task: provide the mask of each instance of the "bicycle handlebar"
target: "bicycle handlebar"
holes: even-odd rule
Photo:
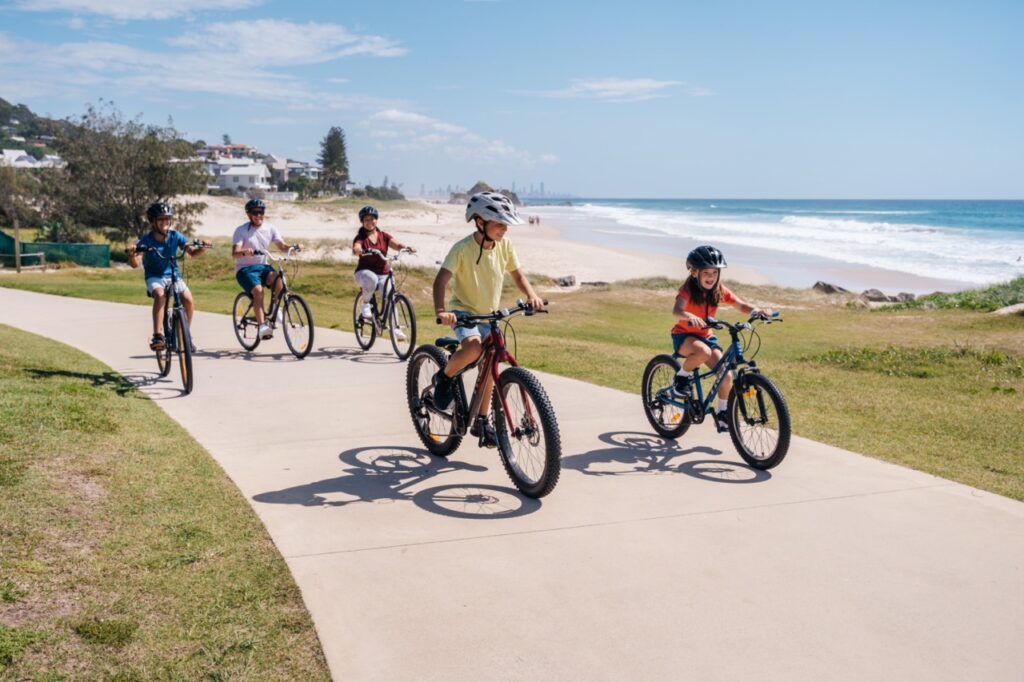
[[[377,249],[366,249],[362,251],[363,255],[375,255],[393,262],[398,261],[402,253],[413,253],[412,249],[408,247],[403,247],[397,254],[390,256],[386,256]]]
[[[253,250],[252,256],[266,256],[272,260],[277,261],[286,261],[295,253],[301,252],[303,249],[296,245],[291,245],[287,251],[287,255],[283,256],[279,256],[271,252],[259,250]]]
[[[727,329],[731,332],[737,332],[751,328],[754,322],[759,321],[765,324],[770,324],[774,322],[783,322],[783,319],[779,317],[779,311],[774,311],[770,317],[755,313],[745,322],[736,324],[710,317],[705,320],[707,326],[716,329]]]
[[[170,259],[164,256],[154,248],[156,247],[146,246],[139,247],[135,246],[131,252],[127,247],[124,252],[131,254],[133,252],[137,254],[154,253],[164,260]],[[211,248],[213,245],[199,240],[192,240],[184,245],[184,248],[190,247],[207,248]],[[174,255],[169,258],[175,258],[177,256]]]
[[[519,298],[516,307],[509,309],[500,309],[491,313],[482,315],[476,315],[459,311],[451,311],[456,317],[455,328],[461,327],[466,328],[473,327],[482,322],[486,322],[495,321],[507,318],[520,313],[529,316],[539,313],[547,313],[547,310],[536,310],[528,303]],[[441,324],[441,320],[438,316],[435,320],[436,324]],[[542,299],[543,305],[548,305],[548,299]]]

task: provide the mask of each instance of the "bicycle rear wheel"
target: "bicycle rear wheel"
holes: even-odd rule
[[[234,300],[232,314],[234,330],[236,337],[243,348],[248,351],[254,350],[260,344],[259,326],[254,313],[253,304],[251,295],[241,291]]]
[[[561,448],[559,431],[554,411],[542,386],[535,376],[523,368],[511,367],[501,373],[496,391],[492,396],[492,411],[501,460],[508,475],[517,488],[528,497],[539,498],[548,495],[556,486],[560,473]],[[509,411],[506,417],[501,399]]]
[[[455,433],[453,417],[439,412],[433,406],[433,392],[432,377],[447,365],[447,358],[442,350],[432,345],[424,345],[414,351],[407,366],[407,399],[414,427],[422,443],[434,455],[445,457],[456,450],[462,441],[462,436]],[[459,407],[453,404],[452,413]]]
[[[182,311],[174,310],[172,324],[182,381],[185,394],[190,394],[193,389],[193,371],[190,333],[186,316]]]
[[[368,350],[374,343],[376,336],[376,327],[373,321],[363,318],[361,311],[362,306],[361,299],[361,295],[357,294],[355,298],[353,312],[353,328],[358,345],[364,350]]]
[[[389,321],[389,333],[392,346],[399,359],[405,360],[410,356],[415,345],[416,337],[416,325],[415,314],[411,303],[407,297],[402,294],[395,294]]]
[[[728,412],[730,423],[730,434],[735,447],[746,463],[755,469],[770,469],[778,465],[787,454],[791,435],[791,426],[788,408],[780,391],[769,379],[759,374],[746,374],[736,382],[729,395]]]
[[[163,325],[164,346],[162,349],[154,351],[156,356],[160,377],[167,377],[171,371],[172,342],[170,320],[170,316],[169,312],[165,310]]]
[[[299,359],[306,357],[312,348],[314,333],[314,328],[310,309],[301,296],[294,294],[288,294],[283,303],[284,312],[283,319],[284,332],[286,343],[290,350]]]
[[[687,431],[691,424],[687,411],[661,400],[660,396],[672,387],[680,366],[675,358],[664,353],[651,359],[644,371],[642,382],[642,397],[645,415],[654,430],[662,437],[672,439],[680,437]]]

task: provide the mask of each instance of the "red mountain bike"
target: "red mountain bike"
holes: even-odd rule
[[[434,405],[432,377],[447,365],[448,357],[458,349],[459,340],[449,337],[437,339],[434,345],[422,345],[413,352],[407,369],[407,397],[414,426],[421,441],[431,453],[445,458],[459,447],[484,399],[493,400],[490,415],[497,437],[499,453],[505,470],[516,487],[528,497],[541,498],[553,490],[560,474],[561,443],[555,413],[540,382],[532,373],[520,367],[506,346],[499,322],[520,313],[529,316],[539,312],[520,300],[515,308],[501,310],[485,315],[456,314],[456,325],[469,328],[488,322],[491,331],[483,341],[483,352],[479,360],[456,377],[454,404],[449,410],[441,410]],[[480,367],[472,398],[467,401],[462,376],[474,366]],[[487,397],[481,389],[486,376],[493,377],[495,390]],[[500,363],[512,365],[499,373]]]

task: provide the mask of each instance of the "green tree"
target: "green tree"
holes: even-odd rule
[[[343,190],[345,184],[349,178],[349,171],[346,148],[345,135],[342,128],[335,126],[330,129],[321,144],[321,150],[318,160],[322,168],[320,182],[324,187],[339,193]]]
[[[56,209],[50,217],[91,227],[113,227],[116,238],[127,241],[143,234],[149,229],[145,214],[148,205],[157,200],[170,200],[176,211],[176,229],[189,235],[205,203],[174,199],[180,195],[198,194],[206,189],[207,175],[200,160],[194,158],[192,145],[181,137],[172,126],[162,127],[142,124],[140,117],[128,121],[111,103],[101,102],[98,107],[92,106],[57,138],[55,145],[66,165],[56,173],[59,182],[47,188],[54,196]]]

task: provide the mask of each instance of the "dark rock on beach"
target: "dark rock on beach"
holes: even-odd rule
[[[850,291],[842,287],[821,281],[818,281],[813,285],[812,289],[825,294],[836,294],[851,293]]]

